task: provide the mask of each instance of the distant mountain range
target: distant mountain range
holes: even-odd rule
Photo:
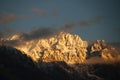
[[[0,80],[116,80],[120,79],[120,71],[119,73],[120,67],[120,43],[108,43],[103,40],[89,41],[83,41],[78,35],[74,35],[64,32],[62,32],[58,34],[49,38],[40,39],[32,40],[27,41],[20,39],[19,35],[12,36],[6,39],[1,39],[0,44]]]

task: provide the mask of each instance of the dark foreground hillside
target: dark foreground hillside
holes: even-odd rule
[[[0,46],[0,80],[35,80],[41,78],[39,79],[47,80],[47,74],[46,74],[38,69],[35,65],[30,58],[23,54],[19,51],[11,47],[2,46],[1,48]]]
[[[120,78],[120,63],[116,62],[116,63],[107,64],[103,63],[99,64],[78,64],[68,65],[64,62],[59,62],[41,63],[35,63],[28,57],[24,54],[14,48],[10,47],[2,46],[0,46],[0,80],[119,80]]]

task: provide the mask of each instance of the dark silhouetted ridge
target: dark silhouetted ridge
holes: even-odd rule
[[[22,53],[18,50],[14,48],[6,46],[0,46],[0,80],[34,80],[38,79],[43,80],[51,80],[45,76],[48,76],[43,72],[41,71],[36,67],[34,62],[32,62],[32,61],[29,57]]]

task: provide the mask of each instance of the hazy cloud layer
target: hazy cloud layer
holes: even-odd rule
[[[107,18],[108,17],[102,16],[97,16],[93,17],[87,20],[81,20],[79,24],[81,25],[79,26],[87,26],[95,24]]]
[[[27,40],[32,40],[42,38],[46,38],[50,36],[55,34],[56,32],[57,34],[57,30],[50,28],[43,28],[45,27],[34,30],[31,30],[31,31],[27,33],[23,33],[20,35],[21,39],[26,41]]]
[[[59,33],[59,32],[63,31],[67,32],[66,31],[68,32],[74,28],[74,24],[65,24],[65,25],[59,28],[48,28],[44,27],[33,30],[31,30],[27,33],[21,33],[20,35],[20,39],[24,40],[24,41],[28,40],[32,40],[42,38],[47,38],[54,35]]]
[[[82,26],[87,26],[92,25],[98,22],[103,20],[104,19],[106,18],[103,16],[97,16],[88,20],[79,21],[81,22],[79,24],[77,23],[72,23],[66,24],[58,28],[52,28],[54,27],[50,28],[52,27],[49,28],[45,27],[41,27],[37,29],[31,30],[28,32],[17,32],[20,34],[16,34],[20,36],[16,39],[14,40],[5,40],[0,43],[4,44],[11,45],[15,46],[13,45],[18,45],[22,44],[27,41],[40,39],[43,38],[47,38],[59,33],[60,32],[62,31],[69,32],[75,29],[77,24],[78,26],[80,24],[80,28]],[[11,17],[7,17],[9,18],[7,20],[5,17],[5,22],[8,23],[10,19],[11,20],[15,20],[16,19],[15,15],[8,14],[6,15]],[[2,38],[5,34],[0,31],[0,35]],[[11,35],[13,33],[17,33],[15,31],[11,29],[11,31]],[[6,34],[9,34],[10,32],[8,33]],[[0,19],[3,20],[4,20],[4,19]]]
[[[68,23],[70,24],[66,24],[60,28],[60,31],[69,32],[75,29],[76,28],[76,24],[74,23]]]
[[[17,38],[12,40],[10,39],[4,40],[0,42],[2,44],[11,46],[15,46],[24,44],[24,42],[32,40],[36,40],[44,38],[48,38],[59,33],[59,32],[63,31],[67,32],[65,31],[69,32],[70,31],[75,27],[74,24],[66,24],[61,27],[59,28],[48,28],[44,27],[32,30],[29,30],[31,31],[24,33],[26,32],[20,32],[17,34],[15,34],[19,36]],[[1,37],[2,39],[3,34],[1,33],[2,36]]]

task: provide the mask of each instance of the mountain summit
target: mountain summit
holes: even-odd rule
[[[63,61],[67,63],[68,64],[82,63],[86,61],[86,58],[93,56],[98,56],[104,60],[111,60],[120,59],[119,56],[119,51],[114,47],[108,44],[103,40],[97,40],[93,42],[85,41],[81,39],[78,35],[73,35],[69,33],[65,32],[60,32],[60,33],[53,36],[52,36],[45,38],[34,39],[26,40],[22,39],[22,35],[18,35],[18,34],[12,36],[5,39],[1,39],[1,43],[2,45],[6,45],[11,46],[21,51],[22,51],[23,54],[27,54],[27,56],[31,57],[33,61],[38,62],[50,62]]]
[[[87,41],[83,41],[78,35],[72,35],[68,33],[64,32],[62,32],[58,34],[49,38],[40,39],[36,40],[25,41],[24,44],[24,45],[13,46],[16,48],[20,50],[21,51],[22,51],[29,56],[36,62],[40,61],[43,62],[50,62],[59,61],[63,61],[69,64],[79,63],[83,62],[86,58],[87,54],[86,55],[87,51],[87,47],[88,45]],[[20,39],[18,38],[20,37],[16,35],[12,37],[11,38],[10,40]]]
[[[116,43],[115,45],[106,43],[104,40],[98,40],[91,42],[82,40],[78,35],[73,35],[69,33],[64,32],[60,32],[60,33],[46,38],[32,39],[31,38],[28,40],[22,39],[22,36],[17,34],[12,36],[5,39],[1,37],[0,44],[0,80],[40,80],[38,79],[45,80],[115,80],[120,79],[120,71],[119,73],[120,67],[120,55],[119,46],[115,47]],[[8,47],[11,46],[13,47]]]

